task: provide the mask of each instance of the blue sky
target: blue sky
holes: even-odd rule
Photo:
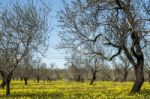
[[[50,14],[50,20],[49,24],[51,28],[52,25],[52,30],[49,42],[50,42],[49,45],[49,46],[48,50],[45,54],[46,57],[43,57],[42,60],[44,62],[48,65],[52,64],[50,63],[54,63],[58,66],[56,67],[63,68],[64,68],[64,64],[66,63],[65,56],[68,56],[66,55],[64,50],[61,50],[55,49],[56,45],[58,45],[60,41],[60,37],[59,39],[58,34],[60,30],[58,27],[57,17],[57,13],[62,7],[62,0],[48,0],[50,1],[52,10]]]
[[[49,20],[49,26],[52,27],[52,30],[50,34],[51,35],[49,41],[49,47],[46,53],[45,52],[45,57],[38,56],[42,58],[42,62],[46,63],[49,67],[51,65],[49,64],[55,63],[58,68],[64,68],[64,64],[66,63],[65,56],[69,56],[64,52],[66,51],[62,50],[55,49],[56,47],[56,45],[58,45],[60,41],[60,37],[59,39],[58,34],[60,30],[60,27],[59,29],[57,19],[56,15],[57,17],[57,12],[61,9],[63,5],[62,4],[62,0],[42,0],[44,1],[48,2],[47,1],[51,4],[47,4],[50,5],[52,10],[51,9]],[[0,0],[0,3],[6,4],[8,6],[12,4],[12,2],[16,1],[14,0]],[[23,3],[27,1],[25,0],[15,0],[17,1],[21,1]],[[34,0],[33,1],[37,2],[40,0]]]

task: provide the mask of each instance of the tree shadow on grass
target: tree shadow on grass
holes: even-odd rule
[[[143,89],[139,92],[135,93],[129,93],[129,96],[140,96],[144,98],[145,99],[150,99],[150,89]]]

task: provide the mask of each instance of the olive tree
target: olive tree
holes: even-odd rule
[[[95,54],[103,57],[104,59],[111,60],[122,52],[124,53],[129,61],[132,65],[134,69],[135,73],[135,80],[131,92],[139,92],[144,81],[143,69],[144,63],[144,57],[142,49],[144,49],[150,39],[149,40],[148,35],[150,32],[149,28],[150,16],[150,2],[147,0],[138,0],[140,1],[134,0],[75,0],[70,3],[68,3],[64,2],[64,7],[59,13],[59,17],[60,27],[62,27],[62,32],[61,30],[60,35],[62,39],[61,43],[67,47],[74,47],[74,45],[79,48],[84,46],[91,45],[92,43],[91,52],[88,54]],[[86,48],[85,51],[83,52],[86,52]],[[97,46],[98,48],[95,47]]]
[[[10,7],[3,8],[0,14],[0,32],[1,36],[0,45],[0,71],[2,78],[6,84],[6,95],[10,95],[10,82],[14,71],[20,62],[25,58],[29,51],[31,52],[31,53],[39,50],[42,48],[44,48],[47,37],[47,31],[48,27],[47,22],[49,10],[45,7],[43,5],[37,6],[32,2],[28,2],[24,4],[18,3],[19,2],[15,3]]]

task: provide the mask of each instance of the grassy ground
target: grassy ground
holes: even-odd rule
[[[39,83],[38,83],[31,81],[28,82],[28,85],[24,85],[24,83],[19,81],[12,81],[11,84],[11,95],[8,97],[5,96],[5,90],[1,89],[0,90],[0,99],[150,99],[150,84],[147,82],[145,82],[140,93],[136,94],[129,94],[130,92],[130,90],[133,84],[132,82],[122,82],[124,83],[118,82],[96,82],[92,85],[89,85],[89,82],[80,83],[74,82],[55,81],[51,82],[46,82],[42,81]]]

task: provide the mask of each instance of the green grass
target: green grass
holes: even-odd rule
[[[94,85],[89,85],[89,82],[80,83],[74,82],[57,81],[47,82],[42,81],[39,83],[37,83],[33,81],[29,81],[28,84],[29,85],[24,85],[24,82],[18,81],[12,81],[11,84],[11,95],[8,97],[5,96],[5,90],[1,89],[0,90],[0,98],[3,99],[150,99],[150,84],[147,82],[144,83],[140,92],[136,94],[130,94],[130,91],[133,84],[132,82],[98,82],[98,81],[93,84]]]

